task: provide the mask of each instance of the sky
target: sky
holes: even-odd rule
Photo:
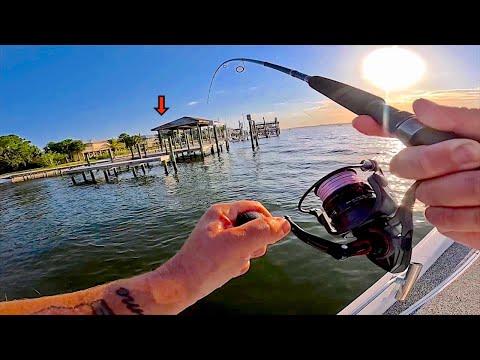
[[[297,45],[207,46],[201,45],[99,46],[0,46],[0,135],[16,134],[43,148],[49,141],[58,141],[68,138],[84,140],[113,138],[124,132],[132,134],[153,134],[150,129],[184,116],[198,117],[226,122],[229,127],[238,127],[238,121],[248,114],[257,121],[278,119],[282,128],[298,127],[351,122],[355,115],[313,90],[305,83],[265,67],[247,63],[243,73],[235,72],[236,62],[220,70],[215,78],[208,104],[207,98],[210,82],[215,69],[225,60],[235,57],[252,58],[276,63],[312,75],[319,75],[356,86],[385,98],[385,92],[366,79],[362,73],[363,61],[372,51],[392,45],[355,45],[301,46]],[[451,106],[480,107],[480,46],[418,45],[414,46],[398,45],[421,57],[426,66],[423,77],[410,88],[388,93],[388,102],[403,110],[411,110],[411,104],[415,98],[424,97]],[[170,108],[162,117],[155,110],[159,95],[165,95],[166,106]]]

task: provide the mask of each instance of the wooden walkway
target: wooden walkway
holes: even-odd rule
[[[157,162],[163,164],[167,176],[168,172],[167,162],[170,161],[170,155],[161,155],[159,156],[155,156],[131,160],[117,161],[99,164],[89,165],[69,170],[63,172],[63,175],[71,176],[72,182],[75,186],[80,183],[85,184],[96,184],[97,180],[94,174],[102,171],[106,182],[108,183],[112,182],[114,176],[117,178],[122,171],[132,171],[133,176],[137,178],[140,169],[146,176],[146,167],[150,168],[150,163]],[[83,182],[78,181],[75,176],[81,174],[83,178]],[[86,178],[88,172],[90,175],[90,180]],[[177,170],[175,165],[175,167],[175,173]]]
[[[151,154],[138,152],[138,158],[136,159],[111,161],[102,163],[96,163],[91,165],[87,165],[63,171],[62,175],[70,176],[74,185],[83,184],[98,184],[96,174],[101,171],[107,183],[113,182],[117,178],[121,172],[127,172],[131,171],[135,179],[141,171],[146,176],[146,168],[150,168],[152,163],[158,162],[163,165],[166,175],[169,174],[167,163],[173,166],[175,173],[177,173],[177,161],[183,161],[200,156],[204,157],[215,153],[215,146],[217,149],[217,153],[223,152],[223,144],[229,150],[228,142],[219,141],[218,144],[207,144],[202,147],[188,144],[188,146],[175,148],[171,147],[169,153],[159,153]],[[82,174],[83,181],[79,180],[76,176]]]

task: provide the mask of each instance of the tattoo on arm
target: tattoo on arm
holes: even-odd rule
[[[122,301],[131,312],[140,315],[144,315],[143,312],[144,312],[140,307],[135,301],[133,297],[130,294],[129,290],[125,288],[122,287],[118,289],[117,288],[116,293],[117,295],[123,297]]]
[[[59,315],[63,314],[68,315],[82,314],[99,315],[116,315],[103,298],[89,303],[81,303],[74,306],[51,306],[33,313],[31,315],[38,315],[42,314],[51,315]],[[119,296],[123,298],[121,302],[126,305],[127,309],[132,313],[139,315],[144,315],[144,310],[136,303],[134,298],[131,295],[128,289],[121,287],[114,292]]]

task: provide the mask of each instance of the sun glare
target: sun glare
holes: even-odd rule
[[[363,77],[386,92],[396,91],[409,88],[421,79],[425,71],[426,66],[423,60],[416,54],[406,49],[400,48],[396,47],[381,48],[373,51],[363,60]]]

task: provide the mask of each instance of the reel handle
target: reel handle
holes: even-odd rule
[[[261,213],[253,211],[249,212],[246,212],[238,215],[235,222],[235,226],[240,226],[250,221],[254,220],[258,218],[262,218],[263,216]]]

